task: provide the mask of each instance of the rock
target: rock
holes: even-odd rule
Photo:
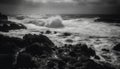
[[[4,68],[4,66],[8,65],[8,67],[4,69],[8,69],[9,69],[14,67],[15,69],[22,68],[36,68],[37,66],[36,64],[39,62],[34,60],[31,58],[38,56],[39,56],[39,58],[44,56],[44,58],[44,60],[46,60],[45,58],[49,58],[48,57],[52,56],[53,52],[52,47],[53,49],[54,45],[51,40],[47,37],[43,35],[36,35],[28,34],[24,36],[23,39],[12,37],[11,37],[0,35],[0,58],[0,63],[4,65],[1,66],[0,64],[0,68],[2,67]],[[13,55],[10,57],[6,56],[7,55]],[[1,55],[1,54],[5,54],[5,57],[4,55]],[[9,63],[6,62],[11,62]],[[24,47],[21,47],[22,46]]]
[[[0,31],[5,32],[9,32],[7,31],[11,30],[24,29],[28,29],[22,24],[9,21],[0,21]]]
[[[58,16],[54,17],[52,17],[48,19],[48,21],[45,26],[51,28],[63,28],[64,26],[62,23],[62,18]]]
[[[65,69],[65,65],[66,65],[64,61],[57,59],[53,60],[55,59],[51,59],[47,64],[48,68],[56,68],[57,67],[59,69]]]
[[[120,17],[118,16],[111,16],[113,17],[110,16],[108,17],[100,17],[100,18],[95,20],[95,22],[102,22],[115,23],[120,23],[120,18],[119,20]]]
[[[54,34],[57,34],[57,31],[54,31]]]
[[[52,54],[52,49],[49,47],[48,47],[41,43],[33,43],[32,45],[26,48],[25,52],[29,53],[33,56],[37,56],[46,55],[47,56]]]
[[[54,68],[56,65],[56,63],[51,61],[50,60],[47,64],[47,67],[50,68]]]
[[[1,43],[0,50],[0,54],[15,54],[17,52],[18,48],[16,44],[14,43],[6,42],[2,44]]]
[[[8,54],[0,54],[0,69],[12,69],[13,68],[13,64],[15,60],[14,55]]]
[[[100,60],[100,57],[96,55],[94,58],[98,60]]]
[[[67,32],[63,33],[63,36],[71,36],[71,33]]]
[[[114,49],[112,50],[119,51],[120,51],[120,43],[118,44],[112,48]]]
[[[77,54],[81,54],[88,57],[93,56],[97,55],[96,54],[94,50],[90,48],[88,48],[86,44],[77,44],[73,49],[73,51],[77,53]]]
[[[40,34],[44,34],[43,30],[42,32],[41,30]]]
[[[17,52],[18,48],[18,46],[19,48],[22,43],[21,40],[22,39],[11,37],[0,35],[0,54],[15,54]]]
[[[48,30],[44,33],[46,34],[50,34],[53,33],[49,30]]]
[[[54,44],[48,37],[41,34],[39,35],[37,35],[33,34],[35,35],[29,34],[27,34],[23,37],[24,41],[25,42],[29,45],[33,43],[36,43],[37,42],[41,44],[41,43],[44,44],[49,47],[54,47]]]
[[[73,43],[73,40],[71,39],[66,39],[65,42],[72,43]]]
[[[7,16],[0,13],[0,21],[7,21],[8,19],[8,17]]]
[[[72,68],[77,69],[116,69],[112,65],[107,63],[103,63],[103,61],[99,62],[98,60],[97,62],[90,58],[91,56],[94,57],[99,60],[100,59],[99,56],[97,56],[95,51],[91,48],[89,47],[85,44],[67,45],[60,47],[54,46],[53,42],[46,36],[44,35],[38,35],[26,34],[23,38],[23,39],[12,37],[11,37],[0,35],[0,67],[1,69],[5,68],[4,69],[38,69],[74,69]],[[3,50],[4,48],[4,52]],[[1,68],[2,66],[3,68]],[[22,46],[24,47],[21,47]]]
[[[28,34],[23,37],[24,41],[28,47],[26,47],[26,52],[32,54],[30,55],[36,56],[34,55],[40,56],[45,54],[46,55],[51,55],[53,51],[52,48],[54,48],[55,45],[54,44],[49,38],[45,36],[40,34],[41,35],[34,35]]]
[[[15,67],[15,68],[20,69],[25,69],[23,68],[27,69],[32,68],[36,68],[37,66],[32,59],[32,56],[30,54],[24,53],[22,53],[18,55],[17,60]]]
[[[92,60],[89,59],[87,60],[83,62],[82,61],[82,66],[79,68],[84,69],[107,69],[105,68],[101,65],[97,63]]]
[[[108,49],[104,49],[103,47],[102,51],[106,52],[110,52],[110,50]]]
[[[8,16],[1,14],[0,15],[0,31],[4,32],[8,32],[10,30],[25,29],[27,28],[22,24],[9,21],[8,20]]]
[[[16,16],[16,19],[20,20],[24,20],[25,18],[25,16]]]

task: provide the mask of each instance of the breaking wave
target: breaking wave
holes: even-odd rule
[[[109,36],[114,35],[118,36],[118,33],[116,32],[120,32],[119,29],[120,28],[113,25],[109,25],[108,23],[102,22],[97,22],[93,21],[97,18],[82,18],[70,19],[64,20],[62,16],[58,15],[59,16],[47,16],[49,17],[45,16],[41,16],[41,14],[39,19],[37,15],[37,18],[34,18],[35,16],[31,18],[31,15],[30,17],[28,16],[24,16],[25,18],[23,20],[13,19],[15,21],[20,21],[18,22],[25,24],[23,25],[27,26],[28,29],[40,30],[43,29],[49,29],[62,32],[67,32],[65,31],[69,32],[68,31],[72,33],[79,33],[85,35],[101,36]]]
[[[51,28],[60,28],[64,27],[63,22],[63,21],[62,17],[58,16],[54,16],[56,17],[50,17],[47,21],[45,26]]]

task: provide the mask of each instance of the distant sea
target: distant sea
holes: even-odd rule
[[[59,14],[63,17],[69,16],[71,18],[92,18],[96,17],[107,18],[120,18],[120,14]]]

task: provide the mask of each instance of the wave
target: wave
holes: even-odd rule
[[[61,16],[54,16],[56,17],[52,17],[48,18],[45,26],[51,28],[60,28],[64,27],[63,22],[63,20]]]
[[[109,23],[101,22],[96,22],[94,21],[98,18],[78,18],[74,19],[64,20],[62,16],[58,15],[54,16],[40,16],[40,18],[37,18],[38,16],[35,17],[34,15],[31,19],[31,16],[24,16],[26,17],[22,20],[13,19],[15,22],[15,20],[20,22],[24,24],[26,24],[24,25],[28,27],[28,29],[42,30],[41,29],[41,28],[48,29],[57,30],[55,31],[67,32],[65,31],[69,32],[68,31],[72,33],[79,33],[85,35],[105,36],[117,35],[119,34],[113,34],[118,32],[120,32],[119,29],[120,31],[119,27],[113,26],[115,25],[110,25]],[[45,17],[47,18],[44,18]]]

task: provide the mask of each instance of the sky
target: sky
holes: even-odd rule
[[[120,10],[119,7],[120,9],[120,0],[0,0],[0,12],[1,12],[5,14],[119,14]]]

